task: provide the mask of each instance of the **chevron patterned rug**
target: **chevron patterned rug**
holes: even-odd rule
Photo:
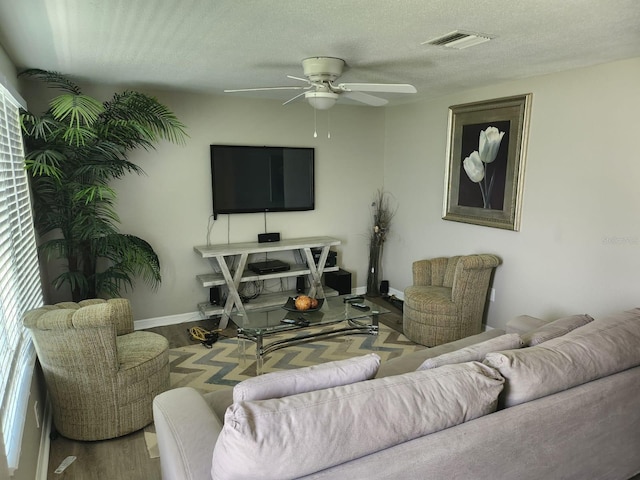
[[[171,372],[171,387],[190,386],[203,391],[213,391],[225,386],[233,386],[243,380],[256,375],[255,343],[244,340],[245,348],[244,356],[239,353],[239,339],[221,339],[210,349],[198,344],[170,350]],[[403,354],[425,348],[413,343],[400,333],[386,326],[381,324],[377,336],[365,334],[347,335],[325,340],[318,340],[286,347],[268,354],[264,357],[263,373],[302,367],[343,359],[375,352],[385,361]],[[321,329],[307,329],[304,333],[322,331]],[[285,335],[279,335],[278,339],[286,338]],[[287,335],[295,338],[296,333]]]
[[[169,350],[171,388],[186,386],[195,388],[202,392],[208,392],[235,385],[241,381],[256,375],[255,343],[245,341],[245,355],[239,355],[238,339],[221,339],[209,349],[199,344]],[[413,343],[400,333],[380,323],[378,336],[365,334],[347,335],[329,339],[313,341],[287,347],[267,354],[264,358],[263,373],[302,367],[373,353],[379,354],[383,362],[407,353],[427,348]],[[151,458],[158,458],[157,443],[154,429],[152,424],[145,429],[145,439]],[[309,329],[304,332],[318,331],[319,329]],[[283,334],[277,339],[286,338]]]

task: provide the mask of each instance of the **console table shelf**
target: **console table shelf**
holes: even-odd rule
[[[295,264],[291,266],[290,270],[266,274],[257,274],[249,270],[245,270],[242,275],[241,282],[247,282],[289,277],[304,275],[309,275],[311,272],[306,264]],[[203,274],[196,277],[203,287],[208,288],[215,286],[227,285],[222,273],[213,273],[211,274]],[[339,270],[339,266],[334,266],[332,267],[325,267],[323,271],[325,272],[334,272]],[[233,277],[235,272],[231,270],[230,271]]]
[[[289,297],[294,297],[299,294],[294,290],[289,290],[289,291],[261,294],[259,297],[248,302],[243,303],[245,311],[250,311],[263,308],[284,305]],[[222,315],[224,312],[224,307],[219,305],[214,305],[208,302],[204,302],[197,305],[201,313],[206,316]],[[324,291],[325,297],[334,297],[339,295],[338,291],[325,286]]]
[[[327,271],[338,271],[338,266],[325,267],[330,247],[341,244],[340,240],[330,237],[315,237],[297,238],[265,243],[253,242],[197,246],[193,248],[203,259],[215,259],[221,272],[199,275],[196,278],[204,288],[225,285],[228,289],[228,295],[224,307],[217,306],[206,303],[199,304],[200,311],[207,316],[221,314],[220,328],[226,328],[231,312],[235,309],[243,314],[248,309],[284,304],[289,296],[295,296],[295,292],[280,292],[276,294],[265,294],[245,305],[240,296],[238,290],[240,283],[306,275],[310,281],[309,296],[327,297],[329,289],[325,290],[321,281],[322,274]],[[249,255],[290,250],[299,250],[307,264],[293,264],[290,270],[259,275],[249,270],[245,269]],[[316,264],[311,248],[321,248],[321,254]],[[237,264],[234,271],[230,271],[228,260],[232,260],[232,265]],[[336,291],[331,291],[331,294],[337,295]]]

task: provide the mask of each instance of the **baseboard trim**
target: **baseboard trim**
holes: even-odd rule
[[[404,301],[404,292],[393,288],[390,288],[389,290],[389,294],[394,296]]]
[[[45,406],[43,414],[43,419],[41,436],[38,457],[38,462],[36,471],[35,480],[47,480],[50,453],[52,424],[52,413],[48,392],[45,399]]]
[[[142,330],[150,328],[171,325],[195,321],[203,320],[202,315],[197,311],[195,312],[189,312],[181,314],[172,315],[160,317],[138,320],[134,321],[134,330]]]

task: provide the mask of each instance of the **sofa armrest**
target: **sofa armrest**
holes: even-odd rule
[[[199,480],[211,478],[212,455],[214,447],[222,428],[222,424],[199,392],[188,386],[167,391],[155,397],[153,404],[153,412],[160,456],[160,460],[163,480]]]
[[[549,321],[534,317],[526,315],[521,315],[508,321],[506,327],[506,333],[516,333],[521,335],[549,323]]]

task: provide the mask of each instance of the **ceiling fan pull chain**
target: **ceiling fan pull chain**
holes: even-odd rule
[[[314,138],[317,138],[317,112],[315,108],[313,109],[314,113]]]
[[[330,113],[331,112],[327,111],[327,138],[329,139],[331,138],[330,129]]]

